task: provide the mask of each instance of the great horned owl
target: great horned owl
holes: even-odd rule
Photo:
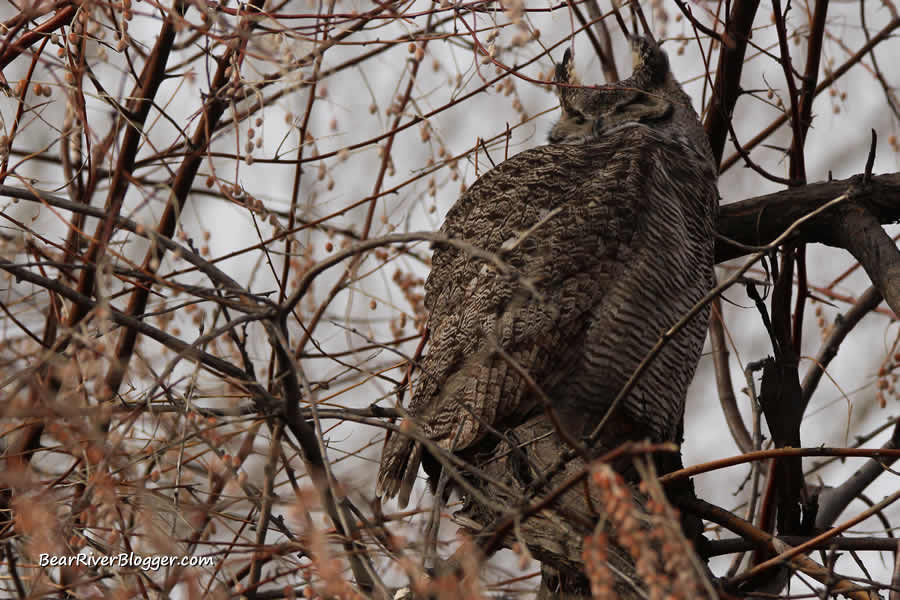
[[[430,344],[409,408],[410,428],[465,458],[497,442],[497,432],[517,425],[542,408],[535,392],[508,362],[511,357],[551,399],[558,418],[575,436],[588,434],[656,341],[708,292],[714,280],[713,231],[717,205],[716,167],[705,135],[689,99],[672,76],[666,55],[650,38],[633,38],[634,68],[631,78],[605,86],[585,87],[578,85],[569,51],[555,70],[562,115],[549,134],[549,144],[515,155],[478,179],[448,213],[441,232],[496,255],[511,267],[512,275],[456,246],[438,245],[434,250],[432,271],[425,284]],[[709,310],[704,310],[667,343],[617,410],[611,424],[620,439],[676,440],[680,435],[686,390],[698,362],[706,331]],[[405,507],[421,462],[432,479],[440,473],[440,464],[412,438],[394,432],[384,446],[376,492],[382,499],[396,496]]]

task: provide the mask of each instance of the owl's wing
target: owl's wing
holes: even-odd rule
[[[616,157],[621,139],[582,146],[544,146],[518,154],[481,177],[447,214],[442,233],[495,254],[512,268],[512,275],[456,246],[440,245],[435,248],[432,271],[425,285],[430,334],[429,347],[408,412],[423,435],[449,451],[460,452],[483,440],[494,426],[517,423],[534,405],[534,397],[523,380],[495,350],[499,345],[547,391],[568,374],[581,345],[589,310],[627,264],[636,221],[634,204],[623,192],[634,166],[626,156]],[[400,504],[405,506],[422,457],[422,446],[404,435],[392,434],[383,452],[377,490],[380,497],[400,496]]]

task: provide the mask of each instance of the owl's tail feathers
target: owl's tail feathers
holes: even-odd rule
[[[389,499],[397,495],[399,507],[406,508],[418,472],[422,457],[422,444],[395,431],[387,442],[382,455],[376,488],[376,495],[382,499]]]

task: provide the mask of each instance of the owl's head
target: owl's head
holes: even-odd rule
[[[588,143],[622,128],[640,124],[661,128],[699,123],[690,101],[670,72],[668,57],[649,37],[635,36],[630,38],[633,60],[633,74],[625,80],[602,86],[582,87],[574,71],[574,62],[571,51],[567,50],[561,63],[556,66],[555,83],[565,84],[556,87],[560,99],[562,116],[551,130],[548,139],[551,144],[579,144]]]

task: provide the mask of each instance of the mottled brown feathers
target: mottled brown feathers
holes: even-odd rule
[[[515,269],[513,277],[457,247],[436,246],[432,271],[425,285],[430,334],[429,347],[408,409],[411,429],[445,449],[470,458],[480,447],[497,442],[497,432],[519,424],[540,408],[536,395],[496,350],[499,344],[551,398],[558,416],[576,436],[588,433],[658,338],[707,292],[713,281],[713,228],[717,199],[715,170],[703,131],[686,95],[672,78],[663,54],[641,64],[666,71],[649,74],[639,68],[629,80],[597,88],[560,88],[563,115],[549,136],[553,143],[515,155],[480,178],[449,211],[441,232],[496,254]],[[666,345],[618,410],[639,436],[661,441],[678,439],[685,396],[703,345],[708,315],[704,310]],[[405,506],[423,455],[422,444],[395,432],[384,448],[378,480],[378,496],[395,497]],[[556,78],[568,77],[569,63],[565,61]],[[538,295],[521,283],[525,278]]]

